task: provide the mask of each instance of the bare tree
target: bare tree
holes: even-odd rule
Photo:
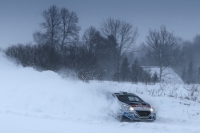
[[[33,38],[36,43],[42,45],[46,44],[49,40],[48,41],[48,37],[47,34],[44,34],[39,31],[35,31],[37,32],[33,33]]]
[[[54,5],[52,6],[47,10],[45,10],[42,14],[42,15],[45,20],[41,25],[46,31],[46,33],[45,33],[50,41],[49,43],[53,46],[55,46],[55,45],[58,41],[58,37],[59,37],[58,35],[60,28],[61,21],[60,20],[59,8]]]
[[[78,34],[80,30],[80,28],[77,24],[78,22],[78,18],[75,12],[71,11],[73,12],[68,11],[68,9],[64,8],[63,7],[60,11],[61,23],[61,43],[60,52],[61,54],[64,45],[71,43],[77,40],[78,40]]]
[[[107,36],[112,36],[116,39],[118,46],[118,56],[117,60],[118,64],[117,67],[117,71],[119,71],[120,62],[122,58],[127,52],[134,43],[138,35],[138,31],[136,27],[135,29],[132,24],[126,22],[118,19],[108,18],[107,20],[102,23],[101,27],[101,31],[104,36],[109,37]]]
[[[93,52],[95,52],[95,48],[97,44],[97,42],[101,41],[99,39],[100,34],[98,30],[94,27],[93,28],[92,26],[88,28],[84,33],[82,39],[84,43],[87,47],[87,48]]]
[[[171,33],[167,31],[165,26],[161,26],[160,29],[160,31],[154,30],[149,30],[149,34],[146,39],[146,42],[148,45],[149,56],[154,60],[159,67],[160,71],[160,81],[162,78],[163,71],[166,67],[171,66],[176,62],[175,58],[177,55],[179,48],[178,41],[176,37]]]
[[[45,22],[41,23],[42,28],[46,31],[43,32],[40,32],[38,31],[33,34],[34,40],[39,44],[50,44],[59,51],[60,56],[61,54],[64,46],[68,45],[75,42],[76,41],[78,41],[79,37],[78,32],[79,34],[80,28],[77,24],[78,24],[78,18],[75,12],[69,10],[65,8],[62,8],[60,9],[54,5],[47,10],[44,10],[42,14],[44,21]]]

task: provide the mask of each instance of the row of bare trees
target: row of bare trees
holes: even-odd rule
[[[146,77],[141,78],[141,76],[133,76],[142,73],[142,67],[133,70],[135,63],[139,62],[143,65],[150,65],[159,66],[160,70],[160,78],[161,80],[164,68],[172,66],[179,62],[180,54],[180,49],[179,40],[174,36],[173,32],[168,32],[165,26],[161,26],[159,30],[149,30],[149,34],[140,52],[137,62],[134,61],[136,57],[131,57],[127,58],[127,55],[135,50],[134,44],[138,36],[138,29],[132,25],[132,24],[119,19],[109,18],[103,21],[98,29],[94,27],[89,27],[84,33],[81,40],[79,37],[80,26],[78,26],[78,17],[76,13],[65,8],[59,8],[54,5],[48,9],[43,11],[42,15],[44,20],[41,24],[41,29],[33,34],[36,45],[18,45],[9,47],[6,51],[6,54],[17,59],[21,63],[25,66],[33,66],[40,69],[47,70],[52,70],[56,71],[60,69],[69,69],[75,71],[79,77],[83,78],[84,77],[88,80],[93,78],[96,76],[97,79],[106,79],[110,80],[117,75],[120,80],[134,79],[134,82],[141,81],[148,78],[149,75],[143,72],[143,76],[146,75]],[[132,69],[132,73],[126,68]]]

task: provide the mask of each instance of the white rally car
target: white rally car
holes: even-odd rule
[[[119,120],[122,121],[127,121],[125,120],[132,121],[152,121],[156,120],[156,113],[154,109],[148,103],[144,101],[139,97],[136,95],[132,93],[122,92],[118,92],[120,93],[113,93],[112,95],[117,99],[119,103],[121,108],[120,109],[119,113],[117,114],[117,118],[121,119]]]

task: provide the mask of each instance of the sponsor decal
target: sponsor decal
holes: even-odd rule
[[[130,105],[133,107],[140,107],[144,108],[144,107],[148,108],[152,108],[148,105]]]

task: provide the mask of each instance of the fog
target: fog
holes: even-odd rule
[[[185,40],[192,40],[200,31],[199,25],[200,21],[199,14],[200,10],[199,7],[200,3],[199,0],[195,0],[191,1],[187,0],[176,1],[172,0],[162,1],[157,0],[145,1],[136,0],[132,1],[116,1],[112,0],[108,1],[99,1],[87,0],[83,2],[82,0],[70,1],[72,0],[56,0],[58,1],[51,0],[47,1],[36,0],[32,1],[20,0],[17,2],[14,0],[3,0],[0,6],[1,10],[0,17],[1,15],[0,30],[1,39],[0,42],[0,47],[5,48],[11,45],[14,45],[18,43],[27,43],[31,42],[34,43],[32,35],[34,31],[40,30],[40,24],[43,20],[41,13],[52,5],[56,5],[59,7],[65,7],[71,11],[76,12],[79,18],[79,24],[81,27],[80,35],[82,35],[86,29],[92,26],[99,27],[102,21],[110,17],[123,20],[132,23],[136,27],[138,27],[139,32],[139,36],[136,42],[138,45],[145,41],[145,39],[148,34],[148,30],[158,28],[162,25],[166,25],[169,31],[174,31],[175,35],[179,36]]]

